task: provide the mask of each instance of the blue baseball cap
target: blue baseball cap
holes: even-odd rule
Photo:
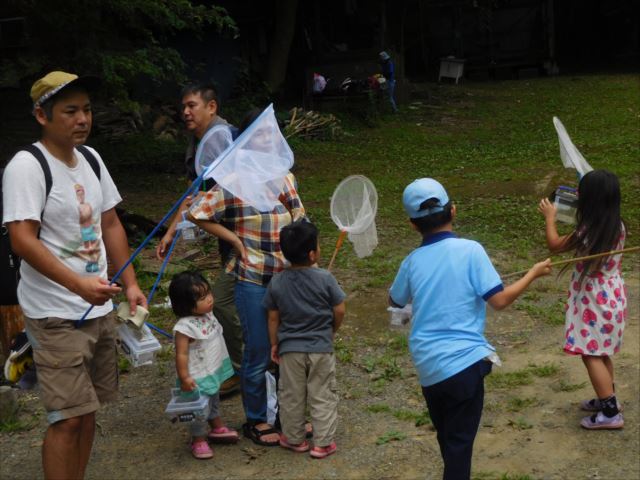
[[[443,211],[446,204],[449,203],[449,198],[445,189],[438,181],[430,178],[421,178],[414,181],[406,187],[403,193],[403,205],[407,213],[410,218],[419,218]],[[421,209],[421,205],[428,200],[433,198],[437,199],[439,205],[428,209]]]

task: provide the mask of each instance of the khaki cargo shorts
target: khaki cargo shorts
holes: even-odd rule
[[[116,330],[116,321],[114,312],[110,314],[85,321],[80,327],[76,328],[73,321],[52,317],[37,319],[25,318],[26,331],[33,348],[40,393],[50,424],[66,419],[80,416],[97,411],[101,403],[117,400],[118,391],[118,380],[117,357],[115,340]]]

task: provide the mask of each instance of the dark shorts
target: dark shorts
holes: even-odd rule
[[[66,419],[80,416],[97,411],[100,404],[117,399],[118,391],[118,380],[117,357],[115,342],[116,328],[115,314],[111,313],[105,316],[85,321],[80,327],[76,328],[73,321],[52,317],[40,319],[25,318],[26,331],[33,348],[41,399],[47,412],[47,418],[50,424]]]

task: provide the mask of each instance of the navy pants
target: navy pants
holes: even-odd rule
[[[481,360],[452,376],[438,383],[422,388],[432,421],[437,431],[437,437],[444,463],[443,480],[463,480],[470,479],[472,453],[474,440],[478,429],[483,407],[484,393],[484,377],[491,372],[492,363]]]

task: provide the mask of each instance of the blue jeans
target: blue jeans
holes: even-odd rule
[[[396,81],[394,80],[387,80],[387,93],[393,112],[397,112],[398,110],[395,100],[395,87]]]
[[[257,423],[266,422],[267,416],[267,401],[265,373],[270,361],[270,345],[267,320],[267,311],[261,304],[266,291],[266,287],[243,281],[238,281],[235,286],[235,296],[236,306],[242,329],[244,345],[240,374],[243,405],[248,423]]]

